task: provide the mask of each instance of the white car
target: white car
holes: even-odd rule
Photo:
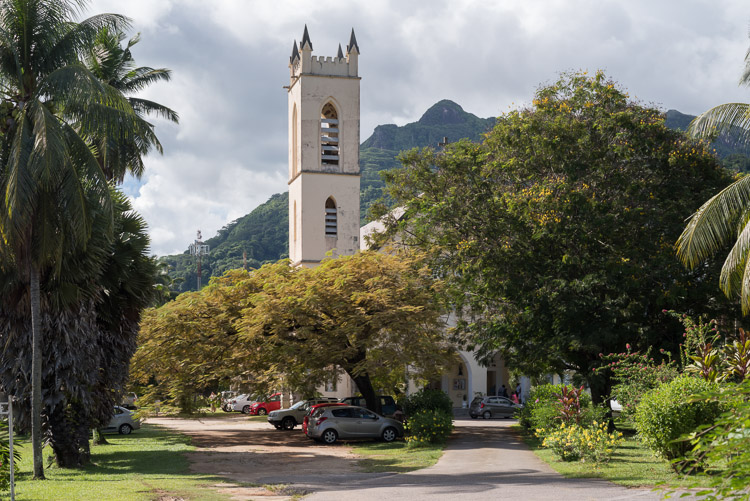
[[[114,406],[114,414],[109,423],[101,430],[104,432],[118,433],[124,435],[129,435],[132,431],[140,428],[140,421],[133,417],[132,411],[119,406]]]
[[[242,394],[230,400],[230,405],[232,410],[248,414],[252,405],[256,401],[251,398],[250,394]]]

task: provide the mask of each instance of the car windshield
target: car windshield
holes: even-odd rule
[[[305,401],[301,401],[296,403],[290,408],[293,409],[299,409],[303,407],[307,402]]]

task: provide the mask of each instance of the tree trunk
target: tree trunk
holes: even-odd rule
[[[354,381],[365,400],[367,408],[379,414],[382,414],[381,403],[372,385],[369,375],[365,373],[355,376],[347,371]]]
[[[75,408],[75,404],[59,404],[49,415],[49,423],[51,438],[50,443],[55,455],[56,464],[63,468],[76,468],[86,465],[90,459],[89,436],[89,423],[87,414]]]
[[[96,445],[102,445],[109,444],[101,430],[101,429],[97,428],[93,428],[93,444]]]
[[[42,362],[41,339],[40,296],[39,269],[33,264],[29,264],[30,297],[32,328],[32,375],[31,422],[33,461],[33,479],[45,479],[42,450],[42,428],[41,424],[42,404]]]

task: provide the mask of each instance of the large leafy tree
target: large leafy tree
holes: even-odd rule
[[[246,356],[256,368],[265,368],[257,378],[262,382],[267,375],[272,382],[274,374],[284,374],[284,383],[313,390],[322,380],[308,378],[307,370],[329,371],[332,378],[337,367],[351,377],[370,408],[379,412],[380,404],[376,391],[379,386],[392,391],[396,381],[405,381],[407,366],[411,377],[424,380],[438,375],[455,354],[444,335],[444,325],[441,319],[440,282],[435,280],[430,269],[405,252],[384,253],[370,251],[326,260],[318,267],[290,272],[279,270],[279,278],[268,282],[251,300],[239,324],[247,350]]]
[[[530,374],[570,369],[587,379],[597,402],[608,394],[608,381],[598,379],[591,371],[600,364],[599,354],[624,350],[626,342],[636,346],[677,346],[681,333],[679,325],[662,315],[663,308],[694,312],[720,312],[728,308],[712,289],[716,270],[708,266],[688,272],[674,259],[672,247],[693,204],[730,179],[703,145],[665,127],[662,115],[657,110],[639,105],[603,75],[564,74],[557,83],[539,89],[531,106],[503,115],[481,144],[459,142],[438,153],[432,150],[412,151],[402,156],[403,168],[387,172],[391,196],[405,211],[389,221],[390,232],[397,232],[406,244],[422,247],[431,255],[433,268],[451,284],[456,310],[462,318],[456,333],[488,357],[499,351],[511,365]]]

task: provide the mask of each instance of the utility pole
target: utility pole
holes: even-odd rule
[[[190,254],[196,256],[197,262],[197,290],[200,290],[202,286],[201,282],[202,274],[201,264],[202,262],[202,256],[209,255],[209,245],[202,243],[202,235],[200,229],[197,232],[197,237],[193,244],[190,244],[189,248]]]

